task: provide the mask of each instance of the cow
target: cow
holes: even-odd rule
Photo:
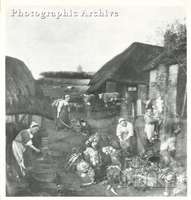
[[[68,90],[75,89],[75,86],[67,86],[67,88]]]
[[[84,105],[85,103],[85,108],[88,109],[93,110],[94,109],[95,99],[95,95],[93,94],[83,94],[82,97],[83,95]]]
[[[113,92],[111,93],[103,93],[99,94],[99,99],[102,99],[104,101],[106,109],[107,107],[108,109],[108,103],[111,102],[116,99],[120,97],[119,93],[117,92]]]
[[[69,105],[70,103],[70,110],[72,111],[76,111],[77,103],[70,102]]]
[[[77,102],[76,107],[76,112],[83,111],[84,109],[84,105],[82,104],[78,104]]]

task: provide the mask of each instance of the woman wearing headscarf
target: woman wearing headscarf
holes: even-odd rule
[[[64,126],[66,123],[66,126],[69,125],[70,113],[70,106],[69,102],[70,98],[70,95],[65,95],[65,99],[63,99],[58,102],[57,109],[57,116],[56,125],[56,129],[58,132],[58,127],[57,129],[58,124],[58,120],[59,118],[62,123],[63,124],[64,122]]]
[[[116,135],[119,139],[120,145],[125,151],[128,155],[132,155],[134,147],[134,138],[133,140],[134,133],[133,124],[128,121],[127,121],[123,118],[121,118],[118,120],[119,124],[117,126],[116,131]]]
[[[12,144],[12,151],[15,158],[20,168],[20,169],[22,176],[25,176],[26,174],[26,168],[24,164],[24,157],[23,155],[27,147],[33,150],[38,153],[40,150],[33,146],[32,139],[34,134],[39,130],[39,126],[36,122],[32,122],[29,129],[24,130],[19,133],[13,141]]]

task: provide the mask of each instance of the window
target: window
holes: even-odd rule
[[[137,91],[137,88],[135,87],[128,87],[128,91]]]

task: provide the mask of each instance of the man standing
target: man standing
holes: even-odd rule
[[[120,143],[121,147],[127,152],[131,154],[132,152],[133,147],[132,146],[132,138],[134,134],[133,128],[133,124],[127,121],[126,122],[124,118],[120,118],[119,120],[119,124],[117,125],[116,134],[118,136]]]

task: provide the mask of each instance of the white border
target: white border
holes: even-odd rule
[[[4,68],[5,58],[3,49],[5,48],[5,35],[4,10],[5,6],[22,6],[26,5],[31,6],[54,6],[58,5],[67,6],[187,6],[187,14],[188,36],[188,40],[187,44],[191,44],[190,37],[190,18],[191,8],[190,10],[191,1],[187,0],[154,0],[156,1],[150,0],[111,0],[95,0],[91,1],[85,0],[51,0],[53,1],[47,0],[2,0],[1,5],[1,22],[0,20],[1,28],[1,39],[0,41],[1,45],[1,54],[0,60],[1,68],[1,93],[4,97],[0,98],[1,113],[1,134],[2,136],[0,141],[0,145],[2,149],[1,154],[1,158],[2,164],[0,165],[1,175],[1,189],[0,198],[3,199],[8,198],[6,199],[22,198],[20,197],[5,197],[5,156],[4,152],[5,148],[5,113],[5,96],[4,98],[5,92],[5,72]],[[190,130],[189,119],[187,119],[188,123],[188,131],[187,138],[188,142],[187,144],[188,158],[187,156],[188,161],[188,165],[187,169],[188,173],[188,196],[183,199],[190,197],[189,187],[190,189],[190,170],[189,172],[190,166],[190,158],[189,160],[190,152],[189,144],[190,138],[190,134],[189,136]],[[190,56],[190,45],[188,45],[188,76],[190,75],[189,69],[190,63],[189,54]],[[190,90],[189,85],[190,87],[189,81],[190,83],[189,76],[188,79],[188,99],[190,99]],[[190,113],[190,105],[188,101],[188,117]],[[86,199],[90,197],[77,197],[76,198],[81,198]],[[60,199],[67,198],[65,197],[55,197]],[[47,199],[55,199],[54,197],[50,197]],[[28,199],[28,197],[24,197],[24,199]],[[100,198],[98,197],[91,197],[92,198]],[[142,198],[149,198],[147,197],[139,197]],[[70,198],[74,198],[76,197],[67,197]],[[126,197],[119,197],[122,198],[128,198]],[[31,196],[30,199],[34,199]],[[129,198],[135,198],[134,196]],[[162,197],[156,197],[158,199]],[[41,198],[45,199],[44,197]],[[151,198],[153,197],[148,197]]]

